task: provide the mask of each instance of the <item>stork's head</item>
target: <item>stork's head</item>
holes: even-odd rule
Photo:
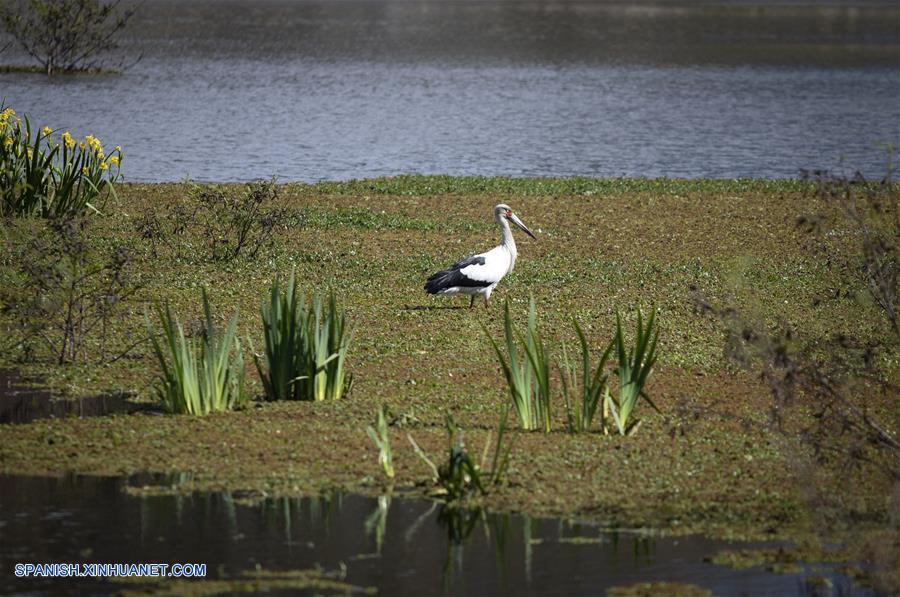
[[[513,212],[509,206],[505,204],[499,204],[494,208],[495,218],[499,222],[505,220],[513,223],[524,232],[534,239],[536,238],[532,232],[528,228]]]

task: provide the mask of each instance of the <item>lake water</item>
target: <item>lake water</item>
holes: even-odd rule
[[[94,134],[125,149],[124,173],[130,181],[246,180],[275,175],[284,181],[357,178],[408,173],[535,176],[795,177],[800,168],[835,167],[840,161],[871,176],[883,176],[886,154],[878,144],[900,142],[900,9],[895,1],[838,3],[501,1],[263,0],[145,0],[123,39],[124,60],[143,59],[120,76],[58,76],[0,73],[0,97],[42,124]],[[13,50],[0,55],[0,63],[23,63],[25,59]]]
[[[259,566],[266,571],[304,570],[318,566],[332,573],[340,570],[344,581],[358,587],[377,587],[379,595],[602,595],[610,586],[661,581],[698,584],[718,595],[811,595],[803,574],[776,574],[757,568],[734,570],[704,562],[704,558],[722,549],[742,549],[748,544],[715,541],[699,537],[657,538],[631,533],[602,532],[592,525],[556,520],[445,509],[433,502],[419,499],[383,499],[337,494],[323,497],[263,500],[259,505],[242,505],[239,494],[219,492],[187,495],[127,495],[123,489],[148,483],[169,485],[187,480],[178,476],[118,478],[84,477],[41,478],[0,475],[0,594],[56,595],[108,594],[117,588],[110,580],[83,578],[16,578],[12,573],[16,563],[198,563],[207,565],[207,579],[234,578]],[[827,568],[813,572],[829,578],[838,594],[870,595]]]

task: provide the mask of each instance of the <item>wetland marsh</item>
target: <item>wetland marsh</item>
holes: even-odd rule
[[[239,311],[238,336],[259,347],[259,309],[273,276],[294,270],[304,291],[334,289],[355,331],[347,366],[354,380],[351,392],[340,400],[320,402],[251,402],[242,410],[196,417],[144,412],[109,417],[49,419],[0,428],[0,473],[32,475],[174,473],[185,475],[176,492],[228,490],[273,497],[303,496],[336,490],[378,496],[391,484],[397,496],[428,494],[430,472],[405,439],[409,432],[430,455],[446,451],[445,417],[449,412],[464,430],[466,443],[479,451],[510,396],[483,329],[501,336],[503,299],[518,318],[524,316],[529,295],[536,297],[544,336],[575,346],[569,318],[577,317],[596,350],[609,340],[615,311],[656,304],[660,329],[659,359],[647,388],[661,412],[643,409],[641,430],[629,437],[567,433],[561,404],[556,405],[550,433],[526,432],[511,424],[508,434],[515,438],[506,483],[466,502],[470,507],[589,521],[607,528],[643,529],[662,535],[702,534],[719,538],[839,542],[854,547],[858,559],[889,526],[891,482],[863,461],[850,468],[815,467],[811,447],[789,430],[772,427],[772,396],[757,374],[738,368],[725,356],[722,323],[698,313],[692,295],[697,289],[771,323],[785,319],[812,339],[844,334],[858,342],[890,345],[876,305],[859,299],[865,288],[855,274],[824,265],[811,238],[796,228],[797,216],[827,208],[802,181],[534,180],[403,177],[348,183],[279,185],[277,202],[286,218],[255,257],[215,261],[201,226],[149,238],[139,232],[142,217],[182,213],[197,200],[197,189],[183,184],[120,185],[104,216],[92,218],[86,229],[100,252],[126,244],[131,252],[128,274],[139,289],[119,310],[102,342],[105,354],[129,354],[110,363],[99,359],[100,340],[89,339],[84,359],[64,366],[47,365],[37,341],[18,342],[4,352],[4,364],[41,376],[62,398],[116,391],[139,403],[154,402],[151,388],[159,371],[148,342],[133,343],[148,334],[146,315],[154,303],[166,300],[188,325],[200,316],[200,289],[208,289],[213,312],[221,323]],[[519,240],[520,262],[500,285],[493,306],[469,309],[467,299],[440,300],[420,289],[426,275],[472,250],[496,243],[490,210],[501,199],[515,207],[539,238]],[[364,430],[382,404],[393,413],[390,435],[396,477],[389,485],[377,462],[377,451]],[[15,235],[34,229],[25,221],[8,226],[3,270],[8,290],[16,286]],[[890,422],[896,397],[862,385],[872,412]],[[896,380],[897,349],[878,351],[880,374]],[[264,391],[247,361],[249,394],[260,397]],[[824,488],[811,496],[810,484]],[[242,193],[241,184],[224,191]]]
[[[894,594],[900,591],[900,321],[900,191],[892,164],[900,134],[900,11],[894,2],[640,1],[144,0],[105,70],[49,77],[35,72],[19,48],[0,33],[0,523],[0,592],[165,594],[280,593],[708,595],[771,594]],[[517,234],[518,260],[486,305],[425,294],[428,276],[498,243],[494,205],[507,203],[537,237]],[[10,577],[15,562],[145,563],[152,559],[206,564],[205,579],[59,579]]]

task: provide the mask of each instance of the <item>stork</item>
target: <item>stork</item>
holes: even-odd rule
[[[509,223],[513,223],[524,232],[534,239],[534,235],[506,204],[499,204],[494,207],[494,217],[501,231],[501,244],[489,251],[468,257],[460,261],[449,268],[438,272],[429,277],[424,287],[429,294],[452,296],[459,294],[470,295],[470,309],[474,304],[475,297],[480,294],[484,297],[485,305],[489,304],[491,293],[504,276],[513,270],[517,256],[517,249]]]

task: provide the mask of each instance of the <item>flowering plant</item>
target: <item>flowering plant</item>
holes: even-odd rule
[[[114,183],[119,182],[122,153],[120,146],[107,154],[100,140],[89,134],[80,143],[67,131],[56,137],[55,131],[46,126],[39,130],[33,130],[27,116],[18,117],[12,108],[0,105],[0,216],[17,215],[64,216],[90,209],[99,211],[99,202],[106,199],[111,192],[115,196]]]

